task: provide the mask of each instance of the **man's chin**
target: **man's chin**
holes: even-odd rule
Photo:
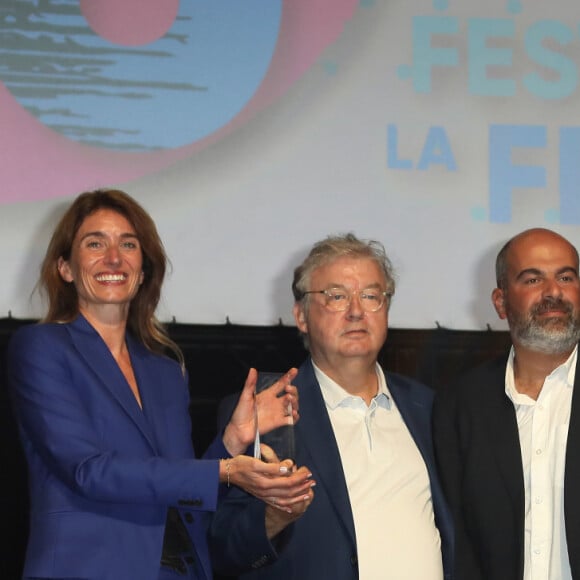
[[[344,356],[349,357],[366,357],[371,356],[378,357],[378,352],[367,344],[352,342],[350,344],[346,345],[341,349]]]
[[[579,340],[580,336],[578,332],[572,333],[568,330],[560,332],[555,332],[553,326],[550,332],[545,332],[525,333],[525,335],[519,337],[519,341],[522,346],[531,350],[547,354],[562,354],[570,351],[575,347]]]

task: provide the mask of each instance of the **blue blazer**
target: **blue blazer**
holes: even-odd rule
[[[105,343],[84,317],[78,316],[73,322],[65,324],[42,324],[22,327],[12,336],[7,355],[8,376],[29,473],[30,509],[30,529],[23,578],[67,578],[101,580],[158,580],[167,507],[177,507],[197,551],[200,578],[212,578],[206,540],[208,513],[216,509],[218,494],[218,462],[214,460],[196,460],[191,440],[188,381],[175,360],[151,352],[127,335],[127,342],[143,405],[142,411]],[[217,439],[207,451],[206,457],[227,456],[221,440]]]
[[[307,360],[299,369],[299,373],[293,383],[298,387],[300,402],[300,419],[295,427],[296,464],[310,468],[317,483],[314,500],[303,516],[270,542],[265,535],[264,516],[265,504],[233,488],[218,509],[210,528],[210,548],[216,572],[252,579],[301,580],[358,580],[357,551],[353,518],[339,451],[318,382],[311,361]],[[442,540],[445,577],[450,578],[453,553],[453,541],[452,521],[436,474],[431,432],[432,391],[416,381],[387,372],[387,385],[401,414],[424,459],[430,479],[436,521]]]

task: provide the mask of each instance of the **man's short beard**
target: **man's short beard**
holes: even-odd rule
[[[525,348],[546,354],[561,354],[571,351],[580,340],[580,318],[569,301],[547,298],[532,308],[527,317],[516,314],[508,308],[506,312],[512,336]],[[555,307],[563,309],[567,315],[565,319],[557,318],[539,319],[537,315]]]

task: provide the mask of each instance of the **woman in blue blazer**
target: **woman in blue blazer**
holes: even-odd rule
[[[30,531],[23,578],[103,580],[156,580],[168,578],[212,578],[206,542],[207,519],[217,506],[220,483],[235,484],[264,500],[275,495],[278,504],[286,509],[303,498],[310,485],[306,468],[292,472],[284,462],[268,464],[241,455],[253,438],[253,394],[256,372],[250,370],[241,401],[225,431],[211,445],[202,459],[196,459],[191,440],[188,381],[181,353],[155,317],[167,260],[152,218],[127,194],[114,190],[100,190],[79,195],[57,225],[41,268],[40,285],[47,297],[48,311],[41,324],[22,327],[12,338],[8,353],[8,375],[29,473],[30,503]],[[265,430],[287,422],[286,409],[291,401],[296,415],[296,392],[290,383],[296,372],[292,369],[277,386],[287,392],[280,399],[271,394],[257,404],[268,405],[269,413],[261,413],[261,427]],[[176,356],[170,358],[163,354],[167,348]]]

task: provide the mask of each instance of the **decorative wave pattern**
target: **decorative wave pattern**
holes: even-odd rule
[[[205,137],[231,120],[244,106],[262,82],[275,49],[281,18],[281,0],[246,0],[242,3],[220,0],[205,2],[182,1],[169,30],[162,30],[158,40],[138,46],[115,43],[96,33],[89,25],[78,0],[42,1],[23,0],[1,4],[0,12],[0,78],[19,103],[46,126],[70,139],[95,147],[136,152],[178,147]],[[114,22],[114,13],[109,12],[102,17]],[[157,19],[151,19],[150,25],[154,36]],[[131,39],[135,33],[128,27],[127,34]]]

